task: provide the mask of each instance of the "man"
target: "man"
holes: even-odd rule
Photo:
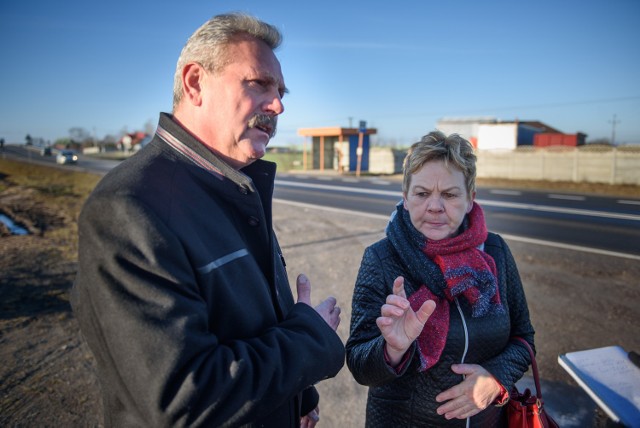
[[[318,396],[312,384],[337,374],[344,362],[344,346],[335,332],[341,312],[332,296],[313,309],[310,305],[310,283],[304,275],[298,276],[296,304],[288,283],[283,257],[271,225],[271,203],[276,165],[260,160],[276,128],[277,116],[283,112],[282,98],[286,90],[279,63],[273,51],[282,39],[276,28],[246,15],[232,14],[213,17],[191,36],[180,55],[175,76],[173,115],[162,114],[153,140],[140,152],[114,169],[101,181],[85,204],[79,222],[79,270],[72,294],[72,304],[83,333],[96,358],[103,395],[106,426],[207,426],[314,427],[318,418]]]

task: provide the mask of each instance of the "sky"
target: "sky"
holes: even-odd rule
[[[339,1],[286,1],[122,0],[100,1],[2,0],[0,6],[0,136],[8,142],[24,143],[26,134],[52,142],[70,136],[69,129],[81,127],[97,138],[156,127],[159,112],[171,112],[174,67],[184,43],[197,27],[216,14],[234,11],[247,12],[280,28],[285,38],[277,52],[289,92],[284,99],[285,110],[272,144],[286,146],[303,144],[297,129],[321,127],[358,127],[360,120],[377,129],[377,144],[406,147],[434,129],[440,118],[490,117],[505,121],[540,121],[567,134],[587,133],[587,141],[614,137],[617,144],[640,144],[640,0],[623,0],[457,1],[453,0]]]

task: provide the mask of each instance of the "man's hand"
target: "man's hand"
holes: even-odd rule
[[[421,332],[425,324],[435,309],[436,305],[433,300],[427,300],[416,313],[413,311],[406,297],[406,293],[404,287],[404,278],[400,276],[394,281],[393,288],[393,294],[387,296],[386,302],[381,309],[381,316],[377,318],[376,322],[386,342],[386,350],[393,366],[397,365],[411,345]]]
[[[341,309],[337,306],[335,297],[330,296],[314,308],[333,330],[336,330],[340,322],[340,317]],[[304,303],[311,306],[311,285],[309,280],[304,274],[300,274],[297,278],[296,282],[298,298],[297,303]]]
[[[319,407],[317,407],[305,416],[304,415],[301,419],[301,423],[300,428],[314,428],[320,419],[319,414]]]

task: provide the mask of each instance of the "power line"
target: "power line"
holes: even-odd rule
[[[480,107],[473,110],[462,110],[454,112],[447,112],[446,115],[457,114],[455,115],[473,114],[477,114],[482,111],[522,110],[536,108],[562,107],[567,106],[590,104],[607,103],[612,102],[636,100],[640,100],[640,95],[638,96],[634,96],[589,100],[566,102],[555,102],[543,104],[536,104],[515,106],[493,107]],[[414,117],[421,117],[435,115],[443,115],[442,111],[436,111],[410,115],[385,115],[384,118],[403,117],[403,118]],[[371,117],[371,119],[378,119],[375,117]]]

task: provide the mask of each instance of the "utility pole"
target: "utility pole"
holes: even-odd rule
[[[615,130],[616,124],[620,123],[620,121],[618,120],[616,120],[616,114],[614,114],[613,117],[614,118],[610,121],[608,122],[612,124],[612,129],[611,144],[614,145],[615,145]]]
[[[357,161],[356,176],[360,177],[361,164],[363,152],[363,143],[364,137],[366,130],[366,121],[359,121],[359,133],[358,146],[356,152],[357,157]]]

